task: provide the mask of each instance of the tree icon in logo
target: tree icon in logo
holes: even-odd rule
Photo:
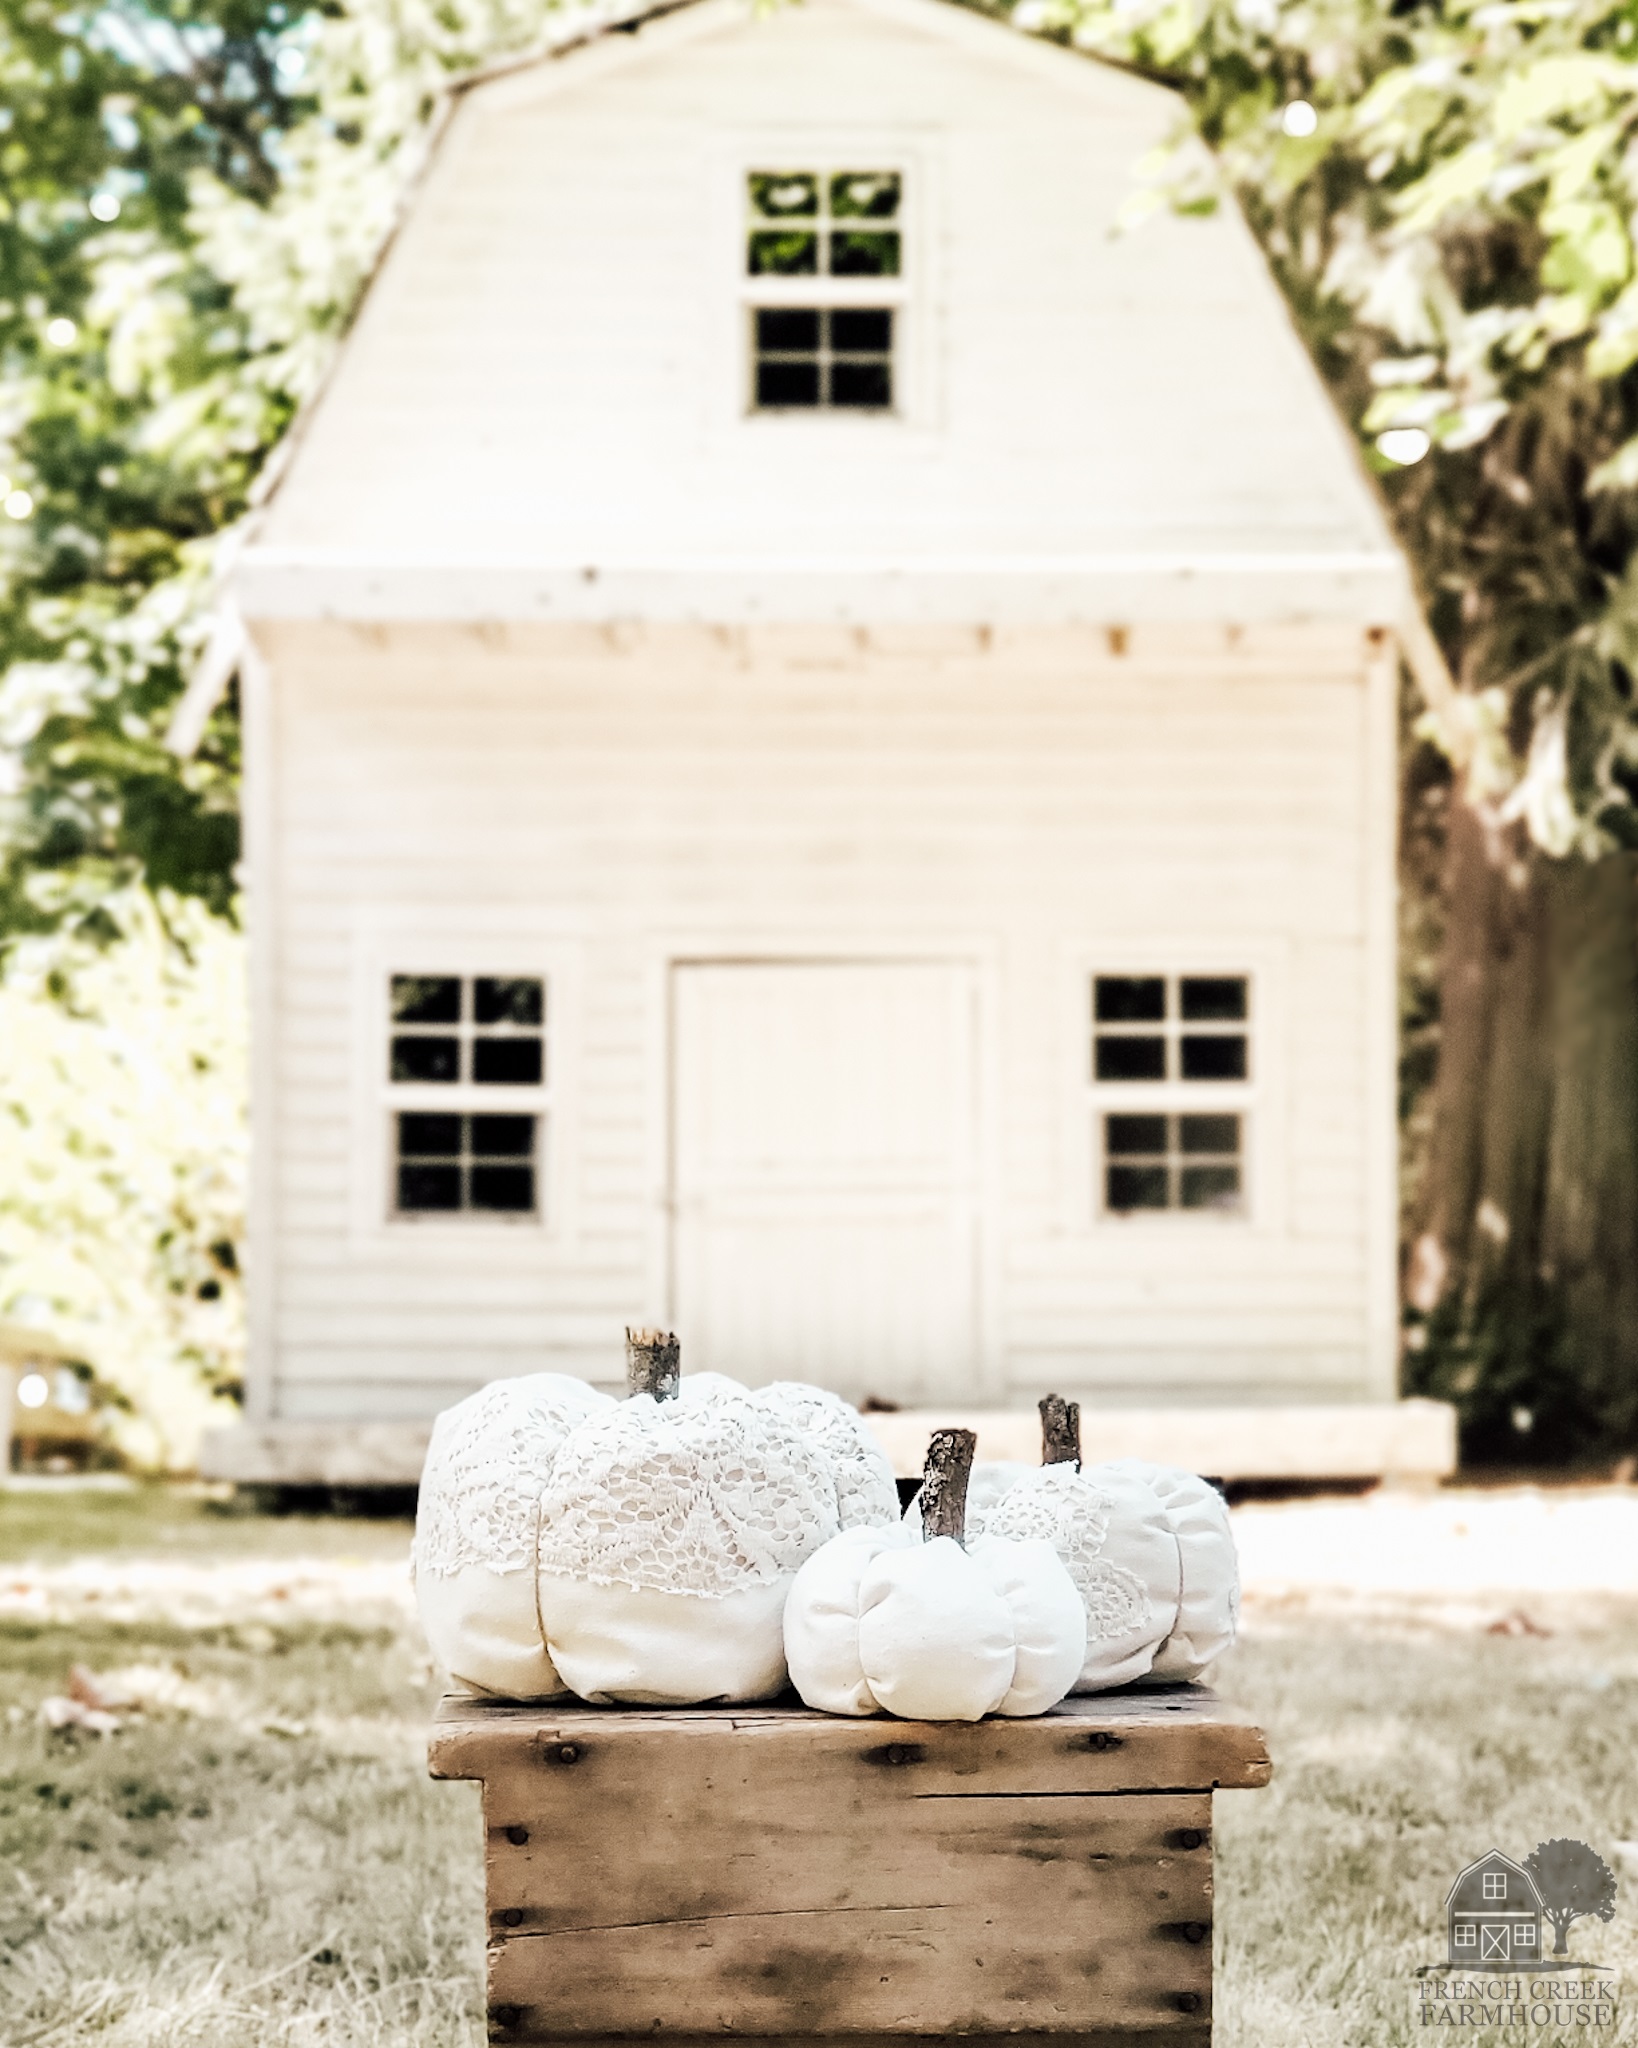
[[[1545,1913],[1555,1931],[1554,1955],[1566,1955],[1568,1929],[1577,1918],[1594,1917],[1606,1923],[1613,1918],[1616,1883],[1613,1873],[1597,1854],[1581,1841],[1560,1838],[1541,1844],[1523,1860],[1540,1893]]]

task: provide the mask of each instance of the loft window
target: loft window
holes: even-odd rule
[[[836,410],[883,413],[894,408],[904,265],[903,178],[898,170],[753,170],[747,174],[744,267],[750,360],[750,405],[756,411]]]
[[[1252,1075],[1250,977],[1243,974],[1098,974],[1092,978],[1089,1052],[1100,1210],[1111,1217],[1170,1211],[1246,1213],[1246,1159]]]
[[[1487,1901],[1505,1901],[1507,1894],[1506,1873],[1488,1872],[1483,1874],[1482,1881],[1483,1898]]]
[[[390,981],[387,1071],[392,1153],[392,1214],[401,1217],[465,1215],[515,1218],[539,1216],[547,1082],[545,981],[536,977],[394,975]]]

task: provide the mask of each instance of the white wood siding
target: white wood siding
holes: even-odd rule
[[[815,0],[765,11],[709,0],[643,32],[479,88],[465,98],[283,482],[250,562],[294,557],[308,581],[280,584],[276,608],[310,612],[336,595],[313,579],[327,562],[425,573],[361,604],[440,609],[456,571],[524,577],[499,606],[600,601],[559,587],[565,567],[631,574],[659,563],[773,576],[841,565],[1065,563],[1093,553],[1125,563],[1125,616],[1133,616],[1135,559],[1299,557],[1280,592],[1289,609],[1316,602],[1316,558],[1393,560],[1378,510],[1250,237],[1231,206],[1211,219],[1154,218],[1135,234],[1112,234],[1139,161],[1178,116],[1169,93],[932,0]],[[745,416],[741,225],[745,169],[834,159],[840,148],[860,162],[908,157],[911,190],[906,418]]]
[[[981,1100],[980,1373],[984,1398],[1006,1402],[1056,1384],[1118,1399],[1383,1397],[1391,1393],[1391,1295],[1383,1296],[1381,1128],[1391,1133],[1391,1041],[1371,1021],[1393,997],[1380,908],[1393,796],[1363,637],[1352,633],[866,632],[288,626],[259,629],[272,674],[262,691],[257,914],[266,919],[257,1122],[264,1194],[255,1252],[262,1337],[255,1368],[267,1412],[295,1420],[422,1416],[495,1374],[553,1366],[613,1377],[622,1321],[668,1312],[667,975],[675,959],[934,958],[965,963],[978,993]],[[540,959],[551,978],[555,1168],[545,1228],[389,1226],[371,1198],[367,1162],[379,1156],[384,1023],[367,992],[396,949],[422,966],[443,947],[455,972]],[[1182,971],[1244,959],[1274,992],[1257,1115],[1279,1134],[1253,1217],[1095,1220],[1086,1086],[1086,965],[1142,953]]]

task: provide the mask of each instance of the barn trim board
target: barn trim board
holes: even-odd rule
[[[1112,238],[1134,162],[1172,120],[1164,91],[935,0],[822,0],[761,16],[740,0],[702,0],[641,28],[477,83],[458,96],[331,377],[308,413],[233,577],[247,629],[247,847],[253,915],[252,1339],[246,1426],[206,1452],[223,1477],[403,1481],[434,1411],[495,1374],[557,1369],[616,1384],[624,1322],[694,1317],[700,1273],[729,1243],[677,1235],[703,1153],[679,1099],[679,1018],[710,973],[841,971],[948,975],[970,1020],[963,1138],[900,1204],[969,1234],[940,1270],[925,1222],[922,1291],[942,1269],[946,1331],[869,1225],[895,1154],[936,1126],[933,1084],[851,1012],[788,1042],[812,1100],[843,1086],[821,1054],[858,1069],[849,1183],[803,1264],[771,1218],[820,1201],[743,1155],[741,1260],[758,1235],[784,1276],[719,1344],[753,1378],[798,1368],[911,1409],[1026,1413],[1049,1384],[1109,1417],[1232,1418],[1237,1472],[1445,1469],[1445,1425],[1394,1403],[1394,635],[1409,585],[1368,486],[1242,221],[1168,221]],[[763,275],[737,252],[773,173],[777,200],[834,224],[868,201],[876,273]],[[760,1119],[817,1172],[852,1098],[810,1116],[732,1058],[741,1126]],[[1129,1006],[1130,1074],[1094,1074],[1096,991],[1119,981]],[[825,1340],[809,1355],[775,1341],[777,1293]],[[725,1279],[688,1355],[716,1364]]]

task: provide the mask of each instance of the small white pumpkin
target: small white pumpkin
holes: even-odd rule
[[[969,1543],[907,1523],[888,1529],[861,1527],[839,1535],[808,1560],[797,1575],[785,1610],[785,1646],[791,1679],[806,1705],[855,1717],[884,1711],[906,1719],[975,1721],[990,1713],[1021,1717],[1043,1713],[1064,1696],[1082,1666],[1086,1621],[1079,1597],[1057,1556],[1046,1542],[977,1537]],[[937,1481],[945,1514],[959,1530],[961,1502],[974,1441],[971,1431],[939,1431],[934,1434],[924,1491]]]

